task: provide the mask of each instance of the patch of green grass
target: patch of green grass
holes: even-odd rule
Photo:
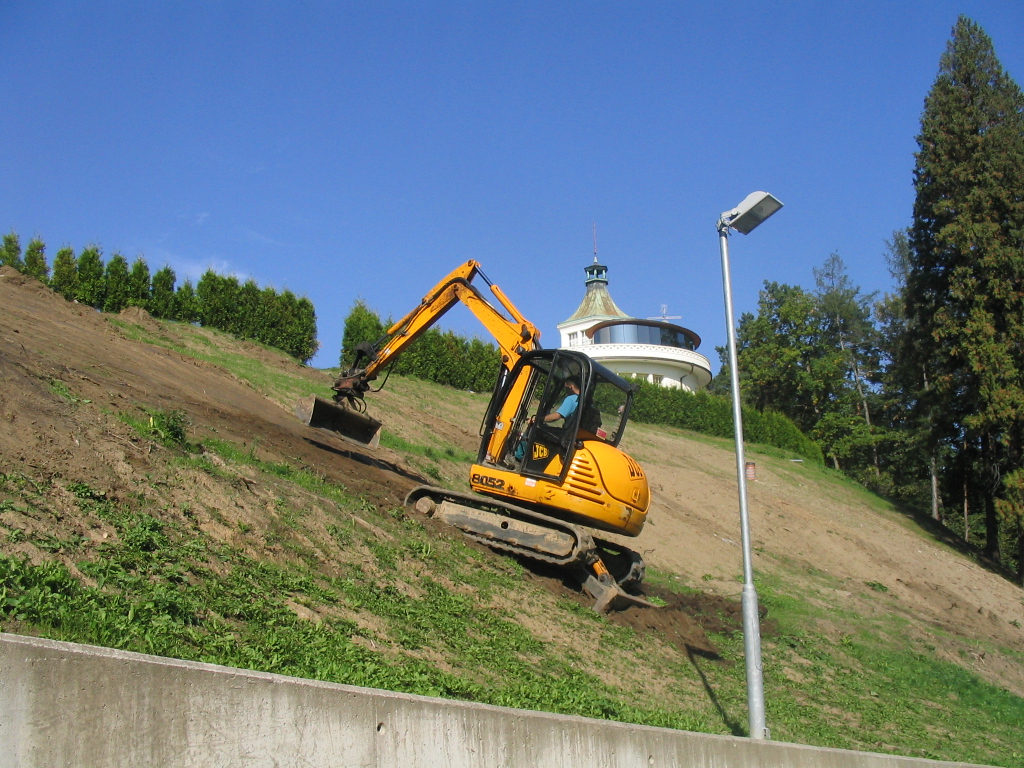
[[[82,403],[87,404],[93,402],[89,399],[80,398],[73,393],[63,381],[51,378],[47,380],[49,388],[51,392],[70,404],[75,405]]]
[[[179,410],[165,410],[144,408],[142,417],[129,413],[120,413],[120,419],[133,428],[139,435],[154,440],[167,447],[177,448],[193,453],[197,447],[188,441],[188,431],[191,425],[185,413]]]
[[[299,557],[286,566],[255,560],[225,545],[215,545],[195,530],[142,511],[143,498],[119,503],[84,482],[67,484],[83,511],[100,516],[115,527],[117,536],[77,566],[96,584],[89,587],[56,561],[34,566],[29,560],[0,555],[0,616],[6,625],[33,626],[33,631],[55,638],[386,689],[679,727],[706,725],[704,719],[679,711],[625,704],[615,689],[576,669],[528,631],[513,616],[486,606],[492,588],[510,588],[508,574],[485,572],[467,547],[458,541],[442,554],[421,525],[408,525],[404,515],[380,515],[376,523],[395,525],[411,533],[405,544],[378,542],[367,533],[379,566],[391,572],[410,558],[437,563],[439,569],[413,578],[408,589],[371,579],[355,568],[343,577],[324,577],[316,563]],[[374,651],[352,641],[362,633],[354,624],[331,613],[334,605],[378,616],[388,628],[383,650]],[[301,619],[285,604],[290,599],[322,614],[318,622]],[[429,647],[449,659],[449,672],[417,655]],[[436,578],[440,574],[470,589],[451,589]],[[302,471],[292,469],[290,478],[302,477]],[[339,490],[329,496],[340,499],[345,493]],[[349,527],[350,539],[361,538]]]
[[[470,464],[476,461],[477,454],[452,446],[446,446],[441,448],[413,443],[397,435],[384,431],[381,436],[381,445],[396,451],[427,458],[435,462],[444,461],[451,461],[466,464]]]
[[[254,390],[290,407],[297,400],[312,393],[329,396],[330,392],[326,377],[322,385],[312,387],[308,379],[287,373],[244,354],[231,351],[227,348],[240,342],[228,334],[217,330],[164,320],[155,320],[164,327],[173,328],[178,341],[167,335],[153,332],[133,323],[128,323],[118,318],[107,316],[108,321],[120,329],[127,338],[170,349],[197,359],[222,367],[250,385]],[[251,340],[243,343],[252,344],[295,364],[300,365],[280,350]]]
[[[174,350],[180,353],[187,353],[187,348],[167,335],[153,332],[140,325],[125,321],[113,315],[105,314],[105,319],[111,324],[118,328],[127,339],[146,343]],[[172,321],[155,320],[156,322],[171,324]]]

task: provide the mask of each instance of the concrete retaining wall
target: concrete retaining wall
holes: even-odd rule
[[[406,768],[434,767],[665,768],[671,766],[699,768],[903,768],[965,765],[684,732],[428,698],[312,681],[0,633],[0,768],[72,767],[81,768],[270,766]]]

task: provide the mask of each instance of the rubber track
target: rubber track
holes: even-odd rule
[[[496,514],[535,523],[568,533],[574,537],[577,542],[577,547],[573,554],[565,558],[559,558],[463,531],[464,535],[489,547],[528,557],[535,560],[564,567],[579,564],[586,564],[591,553],[597,554],[598,550],[592,535],[583,528],[548,516],[475,494],[464,493],[430,486],[418,486],[408,493],[405,502],[406,506],[413,506],[419,498],[429,497],[438,503],[445,499]],[[582,548],[587,542],[591,543],[589,547]]]

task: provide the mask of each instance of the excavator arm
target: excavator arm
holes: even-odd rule
[[[364,395],[378,374],[458,303],[462,303],[477,317],[497,343],[502,354],[503,371],[509,371],[524,353],[539,348],[540,331],[526,319],[498,287],[489,281],[476,260],[469,260],[454,270],[425,295],[418,305],[389,328],[383,337],[375,342],[364,342],[357,347],[355,362],[333,383],[334,403],[314,396],[301,400],[296,407],[297,416],[311,426],[330,430],[351,441],[374,448],[379,442],[381,423],[365,414]],[[472,282],[478,276],[487,284],[498,305],[491,302]]]
[[[504,368],[510,369],[523,353],[539,347],[540,331],[525,318],[497,286],[489,281],[476,260],[469,260],[445,277],[421,300],[420,304],[390,327],[383,338],[372,344],[360,344],[354,365],[341,376],[334,385],[335,399],[360,399],[381,370],[396,359],[403,351],[441,318],[456,304],[461,302],[479,319],[497,343],[501,351]],[[478,276],[484,280],[502,308],[507,312],[511,319],[498,310],[471,281]]]

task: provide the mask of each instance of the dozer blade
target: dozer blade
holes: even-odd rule
[[[299,401],[295,410],[296,416],[306,424],[313,427],[330,431],[351,442],[374,449],[378,448],[382,423],[362,413],[357,412],[343,405],[315,396],[310,396]]]
[[[595,601],[592,609],[599,613],[605,613],[622,610],[632,606],[647,608],[658,608],[659,606],[640,596],[629,594],[617,584],[604,582],[583,568],[579,568],[577,574],[583,588]]]

